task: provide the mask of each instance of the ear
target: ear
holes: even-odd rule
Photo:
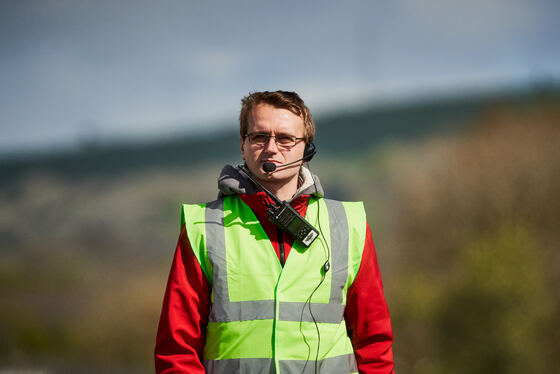
[[[245,162],[244,151],[244,139],[242,136],[240,139],[240,148],[242,157]]]

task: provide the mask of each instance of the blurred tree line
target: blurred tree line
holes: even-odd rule
[[[558,100],[545,97],[522,105],[493,104],[475,118],[470,125],[455,133],[387,143],[359,154],[318,157],[311,167],[319,175],[330,197],[365,201],[377,249],[394,329],[396,370],[400,373],[557,373],[560,369],[555,350],[560,344],[560,288],[557,222],[560,215],[560,157],[560,113]],[[0,369],[39,368],[43,370],[117,373],[154,371],[152,353],[163,293],[177,234],[180,202],[212,201],[219,164],[192,166],[186,160],[184,168],[145,171],[120,177],[65,179],[46,173],[33,173],[1,186],[0,209]]]

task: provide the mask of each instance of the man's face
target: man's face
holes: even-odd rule
[[[279,166],[302,158],[305,147],[305,141],[299,141],[293,146],[289,148],[280,147],[276,144],[275,138],[271,138],[266,145],[260,145],[252,144],[247,137],[241,140],[241,150],[243,158],[254,177],[266,184],[283,184],[291,181],[298,176],[302,161],[273,172],[266,172],[262,169],[262,165],[266,162],[272,162]],[[259,104],[249,113],[247,134],[251,134],[260,133],[275,136],[288,135],[300,138],[304,138],[304,126],[303,119],[286,109],[277,108],[267,104]]]

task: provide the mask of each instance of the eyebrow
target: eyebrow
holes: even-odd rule
[[[284,132],[278,132],[273,136],[292,136],[297,138],[298,136],[296,135]],[[271,132],[257,131],[256,131],[252,133],[255,134],[260,134],[267,135],[271,135]]]

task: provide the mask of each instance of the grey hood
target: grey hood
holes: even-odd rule
[[[219,188],[218,198],[225,196],[237,194],[251,194],[259,192],[260,190],[255,184],[236,167],[229,165],[225,165],[222,170],[218,179],[218,190]],[[318,177],[310,172],[304,165],[300,170],[300,178],[303,182],[296,192],[294,196],[290,201],[301,195],[316,195],[322,197],[324,193]]]

